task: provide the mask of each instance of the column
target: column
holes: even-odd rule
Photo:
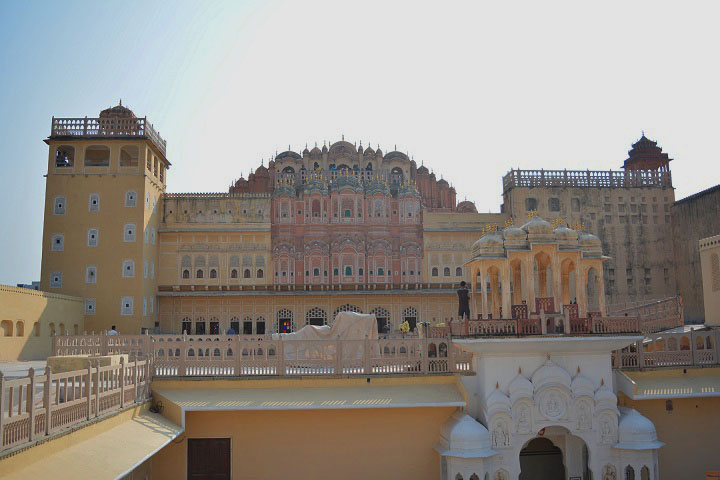
[[[556,252],[551,259],[553,298],[554,298],[555,310],[557,312],[562,312],[562,301],[561,286],[562,276],[559,259]]]
[[[576,290],[578,302],[579,316],[581,318],[587,318],[587,292],[588,272],[583,264],[576,269]]]
[[[502,313],[501,318],[506,318],[508,319],[512,317],[511,312],[511,304],[512,302],[510,288],[510,279],[512,275],[512,268],[508,263],[505,268],[501,270],[500,275],[500,280],[502,283]]]
[[[535,309],[535,298],[536,294],[535,290],[534,271],[534,258],[531,256],[525,259],[524,263],[526,267],[525,270],[523,290],[523,299],[525,300],[528,307],[528,312],[533,312]]]
[[[597,281],[598,299],[598,308],[602,316],[606,316],[606,301],[604,287],[604,279],[602,276],[603,270],[601,264],[599,268],[595,270],[597,271],[596,277]]]
[[[488,303],[486,283],[487,281],[487,273],[485,268],[483,266],[483,270],[480,273],[481,283],[480,281],[481,287],[482,311],[482,319],[487,319],[489,311],[488,308]]]

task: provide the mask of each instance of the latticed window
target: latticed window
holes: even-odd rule
[[[362,313],[362,309],[359,307],[355,305],[349,304],[345,304],[340,306],[335,310],[333,317],[333,319],[336,317],[338,313],[346,311],[360,313]]]
[[[327,324],[327,316],[326,312],[322,309],[318,307],[312,307],[306,314],[306,319],[305,323],[311,325],[321,326]]]
[[[276,326],[275,330],[279,333],[289,333],[294,331],[294,314],[291,310],[287,309],[282,309],[277,312],[276,317]]]
[[[720,260],[717,253],[713,253],[710,257],[711,268],[712,288],[713,291],[720,291]]]

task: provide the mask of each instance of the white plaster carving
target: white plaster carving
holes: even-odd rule
[[[613,465],[607,464],[603,467],[602,480],[617,480],[617,476],[616,469]]]

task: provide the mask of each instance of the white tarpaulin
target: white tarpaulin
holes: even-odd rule
[[[374,314],[364,314],[352,312],[339,312],[332,326],[319,326],[307,325],[296,332],[284,334],[272,334],[272,340],[282,340],[286,358],[308,359],[313,358],[323,358],[329,360],[335,358],[337,340],[343,340],[343,358],[362,358],[365,339],[378,340],[377,321]],[[378,346],[374,341],[373,345]]]

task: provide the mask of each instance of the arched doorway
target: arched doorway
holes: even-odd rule
[[[562,452],[549,438],[537,437],[527,443],[520,453],[520,460],[521,472],[519,478],[521,480],[563,480],[566,478]]]

